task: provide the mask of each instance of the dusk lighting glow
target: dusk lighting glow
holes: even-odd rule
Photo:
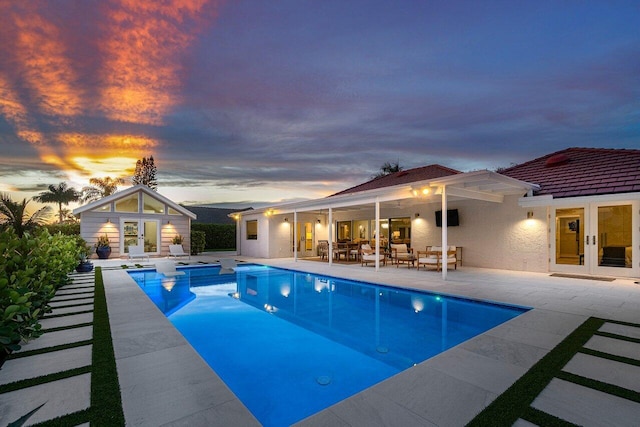
[[[370,179],[385,162],[398,162],[406,169],[435,163],[463,171],[504,167],[569,147],[640,148],[640,86],[638,74],[640,12],[637,1],[601,2],[528,1],[491,3],[471,1],[440,2],[367,0],[306,2],[296,1],[152,0],[2,1],[0,5],[0,189],[16,199],[29,198],[62,181],[79,190],[93,177],[132,177],[136,160],[153,155],[158,169],[158,191],[175,202],[238,208],[324,197]]]

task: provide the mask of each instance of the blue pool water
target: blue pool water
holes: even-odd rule
[[[234,274],[222,274],[219,267],[185,267],[183,276],[167,277],[152,270],[130,273],[141,288],[264,426],[285,426],[300,420],[466,340],[525,312],[526,308],[503,305],[340,279],[252,264],[238,266]]]

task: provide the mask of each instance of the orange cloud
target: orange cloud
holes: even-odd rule
[[[143,2],[132,0],[121,0],[117,7],[107,9],[106,39],[99,43],[105,55],[105,60],[102,70],[103,89],[99,108],[114,120],[155,125],[163,124],[163,118],[180,100],[179,93],[181,68],[178,56],[194,39],[200,29],[198,25],[177,27],[187,20],[198,22],[199,14],[207,2],[203,0],[158,2]]]
[[[16,55],[24,78],[38,103],[40,110],[46,114],[58,116],[75,116],[84,112],[83,97],[76,84],[77,76],[68,56],[66,47],[60,38],[60,29],[46,20],[33,9],[25,13],[13,15],[14,22],[17,32],[15,41],[16,45],[12,53]],[[25,9],[31,3],[35,9],[35,3],[23,2]]]

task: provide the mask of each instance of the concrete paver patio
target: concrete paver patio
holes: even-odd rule
[[[640,324],[640,286],[631,279],[618,279],[612,282],[553,277],[546,274],[466,268],[450,272],[447,282],[434,272],[388,266],[376,272],[375,268],[287,259],[259,260],[237,257],[243,260],[344,278],[533,307],[530,311],[299,422],[299,426],[344,425],[391,426],[395,425],[454,426],[464,425],[590,316]],[[254,417],[143,293],[123,269],[108,269],[103,272],[112,335],[125,416],[128,425],[260,425]],[[640,417],[640,404],[555,378],[534,402],[533,406],[572,422],[587,425],[634,425]],[[564,368],[570,372],[637,390],[639,367],[578,353]],[[640,344],[595,335],[584,347],[638,360]],[[79,324],[91,322],[91,312],[43,320],[47,328],[68,326],[72,317]],[[639,339],[640,328],[605,322],[600,331]],[[73,407],[68,398],[52,397],[48,404],[70,412],[88,406],[88,390]],[[88,291],[89,282],[83,279],[65,287],[61,297],[75,288],[75,292]],[[66,334],[50,332],[31,344],[42,340],[48,346],[53,345],[52,336],[67,342]],[[25,397],[20,390],[2,395],[2,401],[18,402]],[[56,309],[58,313],[84,311],[92,305]],[[122,259],[95,262],[104,267],[122,265]],[[218,260],[213,256],[198,256],[191,260],[208,262]],[[0,412],[1,417],[23,415],[17,410],[9,414]],[[74,327],[75,340],[85,331]],[[84,385],[72,387],[84,391],[89,381],[85,380]],[[528,427],[528,421],[520,420],[515,425]],[[10,370],[9,360],[2,371]],[[75,295],[82,300],[89,295]]]

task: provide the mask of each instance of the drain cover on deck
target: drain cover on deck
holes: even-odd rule
[[[321,385],[328,385],[331,381],[331,377],[327,376],[320,376],[316,378],[317,383]]]

